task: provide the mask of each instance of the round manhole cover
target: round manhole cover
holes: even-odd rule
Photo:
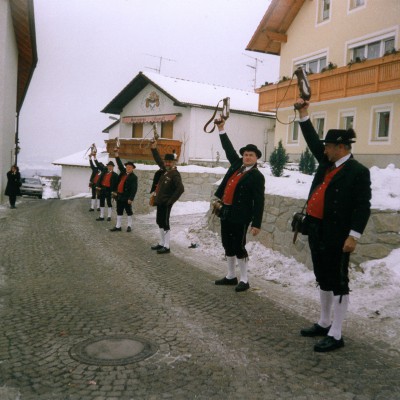
[[[157,351],[157,347],[153,344],[141,338],[123,335],[109,336],[93,339],[89,339],[74,346],[69,353],[72,358],[80,362],[93,365],[124,365],[139,361],[152,355]]]

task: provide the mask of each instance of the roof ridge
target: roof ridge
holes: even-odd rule
[[[151,79],[151,75],[156,76],[160,76],[164,78],[174,79],[191,83],[195,83],[210,86],[214,86],[220,88],[225,88],[227,89],[240,91],[246,93],[256,93],[251,91],[222,85],[213,83],[209,83],[192,80],[184,78],[174,77],[161,74],[156,74],[158,73],[140,71],[140,73],[146,76]],[[150,73],[150,76],[146,75]]]

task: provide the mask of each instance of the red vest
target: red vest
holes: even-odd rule
[[[326,171],[324,179],[322,183],[318,186],[316,188],[308,201],[307,206],[307,214],[311,216],[319,219],[323,219],[324,205],[325,193],[328,186],[332,179],[340,170],[344,166],[342,165],[330,171],[328,170]]]
[[[100,176],[100,174],[96,174],[93,178],[93,183],[96,184],[97,184],[97,182]]]
[[[101,184],[106,187],[109,188],[111,186],[111,182],[112,172],[109,172],[107,173],[103,176]]]
[[[239,168],[229,179],[229,180],[226,185],[222,199],[223,203],[227,205],[232,205],[235,191],[240,179],[241,179],[245,172],[244,173],[240,173],[240,169]]]
[[[125,174],[121,177],[119,184],[118,185],[117,192],[121,194],[124,192],[124,185],[126,180],[128,176],[129,175]]]

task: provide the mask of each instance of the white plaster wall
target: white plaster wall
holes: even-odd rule
[[[83,193],[91,194],[91,190],[88,185],[91,173],[90,167],[62,166],[61,179],[61,184],[60,197],[61,199]]]
[[[14,160],[15,124],[16,103],[17,89],[18,52],[11,17],[11,13],[8,0],[0,0],[0,202],[4,202],[4,192],[7,180],[6,174]]]
[[[166,114],[185,113],[186,108],[174,106],[173,102],[164,94],[149,84],[133,99],[126,105],[121,114],[121,119],[126,116],[148,116]],[[155,91],[159,97],[160,101],[159,106],[154,108],[155,109],[146,108],[145,101],[146,97],[153,91]],[[120,124],[120,138],[132,138],[132,124],[128,124],[121,122]],[[182,122],[178,120],[183,117],[178,117],[174,122],[174,139],[179,139],[176,132],[183,127],[179,126]],[[152,124],[145,124],[143,130],[143,135],[145,136],[152,137],[151,128],[152,130]]]
[[[225,129],[228,134],[230,139],[237,150],[249,143],[255,144],[261,150],[263,154],[262,160],[264,160],[264,146],[268,130],[273,129],[275,123],[275,119],[231,113],[229,118],[225,124]],[[220,154],[221,160],[227,159],[221,145],[217,128],[211,133],[205,133],[203,129],[206,122],[211,118],[213,111],[211,110],[196,108],[192,108],[191,113],[191,124],[192,130],[189,140],[187,144],[190,160],[199,159],[215,159],[217,150]],[[212,127],[212,123],[208,128],[209,131]]]

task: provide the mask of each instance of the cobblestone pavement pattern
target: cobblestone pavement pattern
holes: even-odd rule
[[[107,231],[111,223],[95,221],[93,214],[87,212],[87,199],[74,200],[22,201],[18,209],[3,211],[0,220],[1,251],[0,258],[0,274],[5,278],[0,284],[0,399],[88,400],[139,399],[270,399],[390,400],[400,399],[399,356],[386,354],[353,336],[346,336],[346,348],[327,354],[315,354],[311,349],[317,339],[300,337],[299,329],[311,323],[270,299],[261,297],[254,292],[236,293],[232,287],[218,287],[213,284],[215,275],[196,267],[195,263],[173,255],[157,255],[148,248],[152,238],[140,225],[135,225],[132,233]],[[157,346],[157,352],[151,357],[124,366],[100,366],[81,363],[70,357],[70,349],[86,339],[125,334],[144,338]],[[153,237],[158,234],[155,226]]]

